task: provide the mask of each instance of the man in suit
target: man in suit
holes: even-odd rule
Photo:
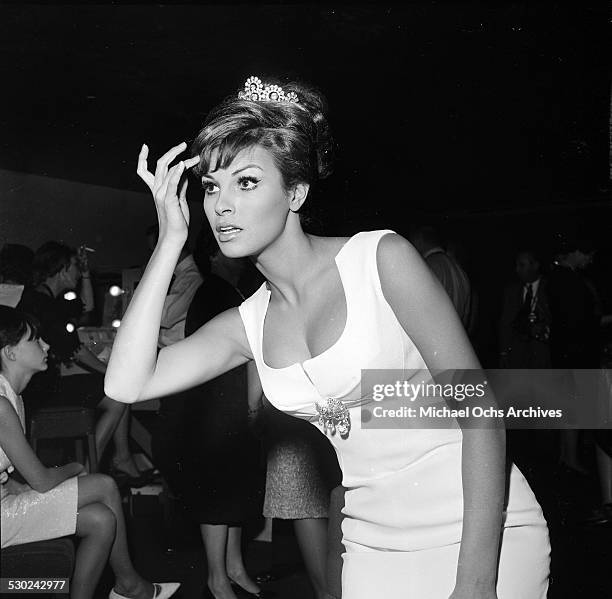
[[[499,333],[500,351],[500,366],[506,368],[516,368],[544,369],[551,367],[551,360],[549,338],[551,319],[548,297],[548,283],[541,273],[540,262],[535,252],[529,248],[519,252],[516,257],[515,268],[517,279],[508,285],[504,291]]]

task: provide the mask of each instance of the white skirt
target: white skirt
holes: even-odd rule
[[[410,552],[380,551],[345,542],[347,552],[343,554],[344,562],[342,576],[342,599],[448,599],[454,588],[455,584],[460,544]],[[499,561],[497,591],[498,599],[546,599],[548,584],[550,553],[548,531],[546,526],[530,525],[504,528]]]
[[[46,493],[41,493],[31,490],[16,495],[8,494],[3,497],[0,504],[1,548],[32,542],[46,540],[74,534],[76,530],[78,499],[78,485],[77,476],[68,479]]]

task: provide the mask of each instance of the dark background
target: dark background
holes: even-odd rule
[[[0,168],[129,190],[146,191],[134,171],[139,146],[146,141],[154,158],[179,141],[193,139],[208,108],[241,86],[249,74],[299,77],[321,88],[328,97],[338,148],[336,171],[320,194],[326,212],[319,229],[331,234],[350,234],[360,229],[391,228],[406,234],[411,224],[425,221],[440,225],[447,235],[462,246],[465,265],[488,306],[493,310],[501,282],[512,275],[513,254],[520,245],[535,244],[550,252],[553,234],[570,228],[589,236],[602,248],[592,270],[604,297],[608,298],[610,235],[610,33],[607,2],[420,2],[400,4],[342,4],[324,7],[306,4],[157,5],[153,4],[54,5],[6,4],[1,7],[0,63],[2,87]],[[198,210],[198,188],[191,186],[192,210]]]
[[[159,5],[3,5],[2,10],[2,147],[0,167],[127,189],[143,190],[132,168],[140,144],[147,140],[154,154],[183,139],[193,138],[207,110],[254,73],[296,76],[319,86],[329,98],[340,155],[334,189],[347,214],[375,210],[393,217],[397,210],[455,213],[593,199],[609,179],[608,167],[610,91],[610,50],[607,3],[492,2],[427,2],[399,5],[341,5],[330,9],[307,4],[185,6]]]

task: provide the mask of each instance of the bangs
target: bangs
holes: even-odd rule
[[[38,320],[33,316],[29,314],[24,314],[24,325],[25,329],[22,335],[22,337],[29,331],[28,341],[40,339],[40,324]]]
[[[14,343],[17,343],[27,335],[27,340],[30,341],[40,339],[40,323],[35,317],[28,313],[20,312],[18,315],[18,319],[14,333]]]
[[[203,139],[198,153],[194,147],[194,155],[200,154],[200,163],[192,170],[199,179],[210,172],[213,172],[219,169],[226,169],[241,151],[249,149],[259,144],[264,136],[266,130],[262,128],[253,129],[238,131],[225,135],[223,130],[212,131],[209,139]]]
[[[21,340],[25,338],[29,341],[40,339],[40,322],[33,316],[16,309],[5,306],[0,306],[0,347],[11,346],[17,345]]]

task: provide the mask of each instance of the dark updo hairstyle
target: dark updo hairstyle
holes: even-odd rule
[[[28,340],[38,339],[40,337],[38,321],[32,316],[14,308],[2,305],[0,305],[0,350],[7,346],[14,346],[18,344],[25,335],[29,333]]]
[[[200,163],[193,170],[195,175],[200,177],[210,171],[212,152],[217,151],[215,168],[226,168],[240,151],[258,145],[270,152],[281,174],[285,190],[289,190],[298,183],[306,183],[310,185],[309,199],[300,210],[301,217],[312,208],[312,194],[318,182],[329,176],[332,170],[334,144],[327,118],[327,103],[323,95],[312,87],[296,82],[283,83],[276,80],[265,79],[263,84],[280,84],[286,94],[293,92],[298,96],[298,102],[278,101],[255,101],[238,98],[238,93],[228,98],[208,113],[202,129],[192,145],[192,156],[200,156]]]
[[[54,241],[48,241],[38,248],[35,253],[33,263],[33,273],[34,285],[38,285],[70,265],[72,257],[77,255],[76,249],[61,243]]]

